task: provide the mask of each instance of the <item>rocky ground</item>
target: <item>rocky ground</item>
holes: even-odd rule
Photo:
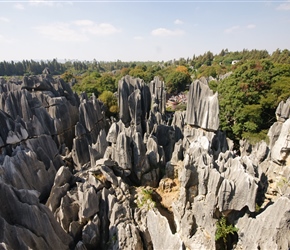
[[[175,112],[173,117],[167,117],[165,111],[166,95],[163,82],[156,77],[151,83],[145,84],[143,80],[127,76],[121,79],[118,86],[119,113],[120,121],[106,118],[96,97],[87,98],[86,94],[76,95],[67,83],[45,71],[43,75],[24,77],[22,81],[0,79],[0,233],[0,249],[183,249],[290,249],[290,216],[290,144],[289,140],[290,122],[289,116],[290,100],[280,104],[277,110],[277,121],[269,130],[269,144],[263,141],[253,146],[246,141],[240,141],[240,155],[236,155],[232,143],[219,128],[219,110],[217,94],[212,93],[205,78],[192,82],[188,95],[186,112]]]

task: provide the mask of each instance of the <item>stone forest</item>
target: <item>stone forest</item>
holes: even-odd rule
[[[54,76],[46,68],[41,75],[24,76],[22,80],[0,77],[0,249],[74,249],[78,250],[93,249],[175,250],[182,249],[290,249],[290,133],[290,99],[278,105],[275,120],[268,132],[268,141],[261,141],[253,145],[246,140],[240,140],[238,149],[234,148],[234,144],[220,128],[218,93],[210,90],[207,77],[201,77],[190,84],[187,98],[186,111],[166,112],[166,92],[163,81],[157,77],[147,84],[140,78],[127,75],[118,80],[118,94],[119,119],[106,117],[99,100],[93,95],[89,97],[86,93],[76,94],[65,80]]]

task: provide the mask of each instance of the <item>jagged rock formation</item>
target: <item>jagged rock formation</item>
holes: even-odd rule
[[[217,131],[219,127],[219,109],[217,91],[214,95],[213,92],[209,87],[206,79],[204,78],[200,80],[196,80],[191,84],[188,95],[188,100],[186,112],[186,123],[190,125],[196,126],[208,130]]]
[[[287,120],[289,117],[290,119],[290,98],[288,98],[286,102],[282,101],[279,104],[276,110],[276,115],[277,121],[279,121],[283,122]]]
[[[43,75],[26,77],[21,81],[16,79],[8,81],[0,77],[0,205],[0,249],[149,249],[213,249],[223,247],[238,249],[288,249],[290,245],[289,231],[290,181],[289,151],[289,99],[277,108],[277,121],[269,131],[270,143],[262,142],[252,146],[246,141],[240,141],[240,156],[233,149],[233,143],[219,129],[217,94],[213,95],[207,84],[208,79],[204,78],[191,84],[186,112],[176,112],[170,121],[166,120],[164,83],[157,78],[147,85],[142,79],[126,76],[119,81],[118,88],[120,111],[120,120],[107,123],[96,96],[89,97],[84,93],[79,97],[61,80],[50,75],[49,69],[45,69]],[[216,222],[223,217],[239,229],[234,235],[227,236],[227,247],[222,240],[215,241],[217,227]]]
[[[65,83],[45,76],[25,78],[23,82],[8,82],[1,80],[1,139],[0,148],[1,152],[0,163],[0,182],[1,188],[0,193],[2,204],[0,209],[1,233],[0,241],[3,247],[10,249],[24,249],[29,248],[50,249],[54,248],[67,249],[73,246],[73,239],[67,235],[56,221],[49,209],[39,202],[43,202],[48,198],[54,179],[55,173],[64,163],[62,157],[59,153],[57,146],[67,140],[68,146],[72,140],[69,130],[73,127],[74,107],[77,103],[76,97]],[[66,118],[70,114],[71,118],[62,122],[60,118]],[[62,97],[71,94],[70,101]],[[29,87],[34,88],[34,92],[28,92]],[[44,225],[47,230],[42,230]],[[38,89],[44,90],[38,93]]]
[[[75,129],[75,137],[73,140],[72,157],[78,171],[83,165],[89,163],[91,158],[95,159],[103,157],[104,153],[104,148],[108,144],[104,140],[105,117],[101,110],[99,103],[95,96],[93,94],[91,100],[88,100],[87,94],[83,94],[80,101],[79,110],[79,118],[76,124]],[[99,149],[99,151],[95,150],[95,147]],[[95,142],[98,145],[94,145]],[[99,154],[99,156],[95,156]]]
[[[126,76],[121,79],[118,84],[118,90],[120,110],[120,121],[112,124],[108,132],[107,141],[112,144],[106,149],[105,157],[116,161],[122,170],[122,173],[135,183],[143,185],[157,186],[160,178],[160,169],[165,168],[165,159],[170,160],[175,140],[174,134],[171,127],[162,124],[163,120],[162,116],[165,110],[165,104],[164,83],[157,78],[152,81],[148,87],[142,79]],[[167,137],[168,133],[173,133],[172,137]]]
[[[67,146],[71,148],[74,135],[74,127],[78,119],[78,111],[79,101],[78,96],[73,93],[69,85],[65,83],[62,79],[55,79],[50,75],[43,75],[38,77],[34,76],[24,77],[22,82],[15,82],[11,81],[7,82],[1,82],[0,93],[0,109],[12,117],[12,119],[25,128],[28,134],[28,138],[45,134],[53,137],[58,146],[65,142]]]
[[[290,217],[289,209],[290,205],[290,201],[289,197],[280,197],[274,204],[269,206],[264,212],[260,214],[255,218],[250,218],[246,216],[242,217],[238,222],[237,227],[241,229],[239,230],[240,242],[237,248],[244,249],[289,249],[290,241],[290,237],[289,233],[290,229],[289,221]],[[276,240],[270,240],[274,238]]]

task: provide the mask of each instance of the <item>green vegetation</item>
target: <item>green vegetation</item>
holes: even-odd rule
[[[221,238],[225,246],[227,242],[227,238],[231,233],[232,235],[238,231],[238,228],[230,224],[231,225],[228,225],[225,217],[221,217],[217,222],[216,225],[216,229],[215,240],[217,241]]]
[[[73,90],[74,90],[79,93],[82,92],[87,92],[89,95],[93,93],[97,96],[104,92],[105,91],[115,92],[117,90],[115,77],[110,73],[103,73],[102,75],[98,72],[94,71],[92,72],[88,72],[81,77],[78,81],[78,84],[73,85]]]
[[[99,97],[98,99],[102,101],[105,107],[105,111],[107,116],[116,116],[119,111],[117,100],[117,97],[110,91],[105,90]]]
[[[177,94],[185,90],[187,85],[189,85],[191,82],[191,78],[189,74],[187,73],[176,70],[175,70],[168,75],[165,80],[166,84],[166,89],[167,93],[172,94]]]
[[[262,208],[261,207],[257,202],[255,205],[255,213],[259,213],[260,212]]]
[[[218,83],[217,90],[219,94],[220,114],[220,125],[221,129],[227,131],[228,136],[235,140],[243,138],[252,138],[257,141],[266,137],[266,131],[273,124],[275,117],[275,111],[280,101],[285,100],[290,96],[290,64],[277,64],[268,59],[252,60],[240,63],[229,77]]]
[[[152,199],[153,190],[151,189],[142,189],[140,193],[139,191],[138,197],[136,201],[137,207],[140,208],[144,208],[148,210],[156,206],[156,204]]]

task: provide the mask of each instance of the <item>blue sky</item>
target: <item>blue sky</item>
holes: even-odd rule
[[[234,51],[246,49],[266,49],[271,53],[278,48],[283,49],[290,49],[290,1],[233,1],[156,1],[152,0],[134,1],[43,1],[0,1],[0,61],[31,59],[36,60],[50,60],[54,58],[61,60],[83,60],[114,61],[118,60],[127,61],[167,61],[172,59],[187,58],[210,51],[217,53],[226,48],[230,51]]]

